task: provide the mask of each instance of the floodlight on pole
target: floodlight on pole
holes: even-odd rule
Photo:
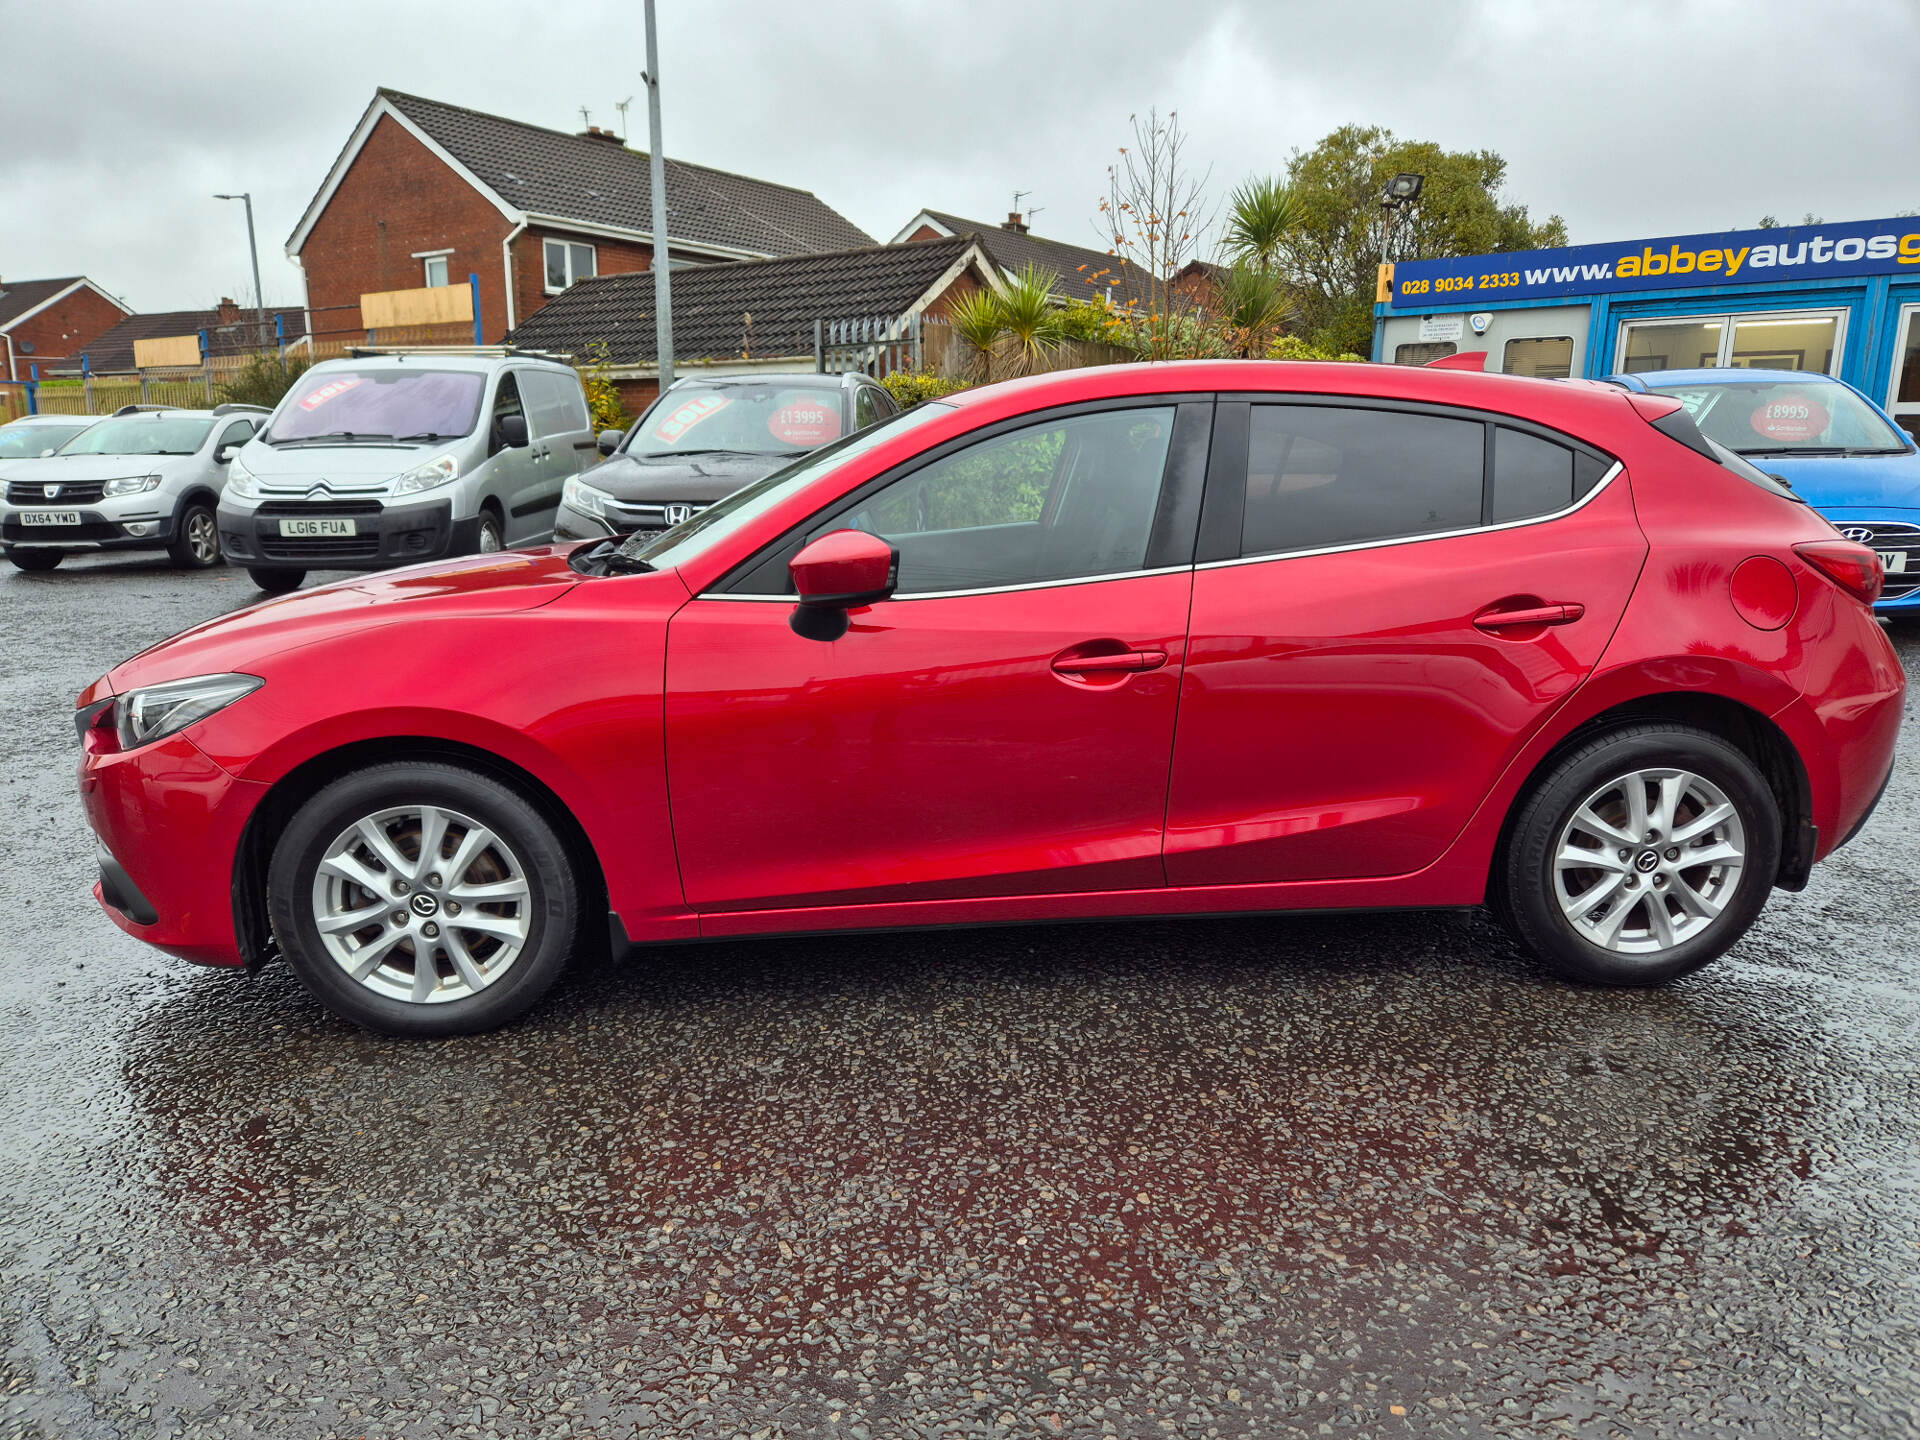
[[[1395,211],[1413,204],[1418,198],[1424,186],[1424,175],[1420,173],[1402,172],[1394,176],[1388,183],[1381,201],[1383,217],[1380,263],[1382,276],[1389,261],[1390,241]]]

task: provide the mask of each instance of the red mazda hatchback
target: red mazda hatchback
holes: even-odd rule
[[[79,697],[83,799],[103,846],[98,898],[122,929],[192,961],[237,966],[283,953],[322,1003],[366,1027],[418,1035],[482,1030],[516,1017],[548,989],[590,927],[609,926],[616,946],[781,932],[1233,912],[1491,905],[1538,956],[1582,982],[1654,984],[1699,968],[1742,936],[1775,886],[1791,889],[1863,824],[1888,778],[1906,681],[1873,612],[1880,564],[1773,480],[1703,437],[1675,401],[1607,386],[1372,366],[1200,362],[1087,370],[982,389],[908,411],[811,454],[661,536],[488,556],[340,582],[206,623],[119,666]]]

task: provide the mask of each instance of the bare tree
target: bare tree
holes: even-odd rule
[[[1212,168],[1194,176],[1185,157],[1187,140],[1174,110],[1163,118],[1153,109],[1145,121],[1130,115],[1135,143],[1119,150],[1119,158],[1108,167],[1108,195],[1100,201],[1096,223],[1112,254],[1144,279],[1149,311],[1141,318],[1150,341],[1149,353],[1159,359],[1172,350],[1180,305],[1173,281],[1183,266],[1198,255],[1201,236],[1213,219],[1206,207],[1205,190]]]

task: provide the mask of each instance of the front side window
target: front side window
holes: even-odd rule
[[[978,589],[1126,573],[1144,568],[1175,418],[1174,406],[1157,406],[1067,417],[998,435],[941,458],[874,493],[821,529],[850,528],[872,531],[900,550],[897,595]]]
[[[227,426],[219,438],[216,448],[227,447],[237,448],[246,443],[253,433],[253,423],[247,420],[238,420]]]
[[[596,254],[594,246],[549,238],[544,241],[545,287],[549,292],[559,292],[579,280],[596,274]]]
[[[878,392],[868,386],[860,386],[855,391],[855,428],[862,428],[878,419],[882,413],[876,398]]]
[[[1461,419],[1369,409],[1305,405],[1256,405],[1252,412],[1241,555],[1261,555],[1467,529],[1481,523],[1485,424]]]
[[[1695,384],[1650,387],[1679,400],[1705,436],[1737,454],[1754,455],[1904,453],[1909,447],[1903,437],[1850,389],[1840,383],[1814,382]]]
[[[82,432],[60,449],[62,454],[108,455],[185,455],[195,453],[212,429],[213,420],[145,414],[104,420]]]
[[[523,370],[516,372],[533,434],[543,438],[574,431],[584,431],[590,426],[580,383],[572,375],[546,370]]]
[[[477,421],[485,377],[477,371],[445,371],[399,366],[377,370],[315,369],[301,378],[260,437],[269,445],[316,439],[420,440],[448,439],[471,434]]]

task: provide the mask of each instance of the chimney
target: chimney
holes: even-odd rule
[[[238,307],[231,297],[221,297],[217,309],[218,321],[219,325],[231,325],[237,322],[239,315]]]
[[[585,131],[577,132],[577,138],[591,139],[604,141],[619,145],[624,143],[622,139],[611,130],[590,124]]]
[[[1022,234],[1028,233],[1029,227],[1017,210],[1010,213],[1000,228]]]

